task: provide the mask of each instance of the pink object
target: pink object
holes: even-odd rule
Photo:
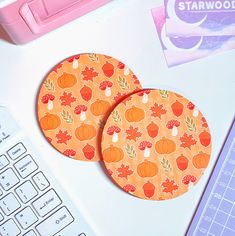
[[[28,42],[52,30],[91,11],[113,0],[0,0],[0,23],[8,34],[14,43],[19,44],[23,44]]]

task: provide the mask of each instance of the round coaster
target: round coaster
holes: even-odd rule
[[[141,89],[139,81],[132,71],[123,63],[111,57],[97,54],[82,54],[71,57],[60,63],[50,72],[41,85],[37,102],[37,110],[40,127],[45,136],[51,144],[55,148],[66,156],[74,159],[88,161],[98,161],[100,158],[100,139],[103,126],[108,115],[114,105],[128,94]]]
[[[123,190],[140,198],[156,200],[162,200],[174,198],[183,194],[188,191],[190,187],[195,185],[198,181],[203,173],[209,162],[211,151],[211,135],[206,120],[196,106],[191,102],[185,98],[173,92],[162,90],[144,90],[131,95],[116,106],[107,121],[103,130],[102,145],[102,154],[104,163],[110,176]]]

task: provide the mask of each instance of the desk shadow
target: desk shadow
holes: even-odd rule
[[[5,31],[3,27],[2,26],[1,24],[0,27],[0,41],[5,41],[9,43],[13,44],[13,42],[6,32]]]

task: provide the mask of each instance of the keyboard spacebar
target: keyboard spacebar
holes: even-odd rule
[[[75,220],[74,219],[70,212],[68,211],[66,207],[63,207],[61,208],[38,225],[37,224],[36,228],[40,236],[52,236],[59,232],[66,227],[71,223]]]

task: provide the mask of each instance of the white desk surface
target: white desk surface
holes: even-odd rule
[[[55,174],[75,201],[102,236],[183,236],[187,228],[196,206],[216,159],[234,116],[235,106],[235,51],[231,51],[170,69],[166,65],[151,15],[150,9],[161,4],[161,0],[114,0],[114,2],[59,29],[35,41],[23,46],[15,46],[0,39],[0,103],[9,107],[17,119],[27,132],[36,146],[43,155]],[[98,163],[87,163],[64,158],[48,144],[41,134],[38,127],[35,114],[35,104],[37,92],[40,84],[47,73],[55,64],[71,55],[86,52],[94,52],[107,54],[119,59],[129,65],[139,78],[144,87],[163,88],[173,90],[180,93],[193,101],[201,110],[207,119],[212,132],[213,144],[213,151],[209,167],[198,185],[191,191],[179,198],[162,202],[141,200],[123,192],[108,179]]]

